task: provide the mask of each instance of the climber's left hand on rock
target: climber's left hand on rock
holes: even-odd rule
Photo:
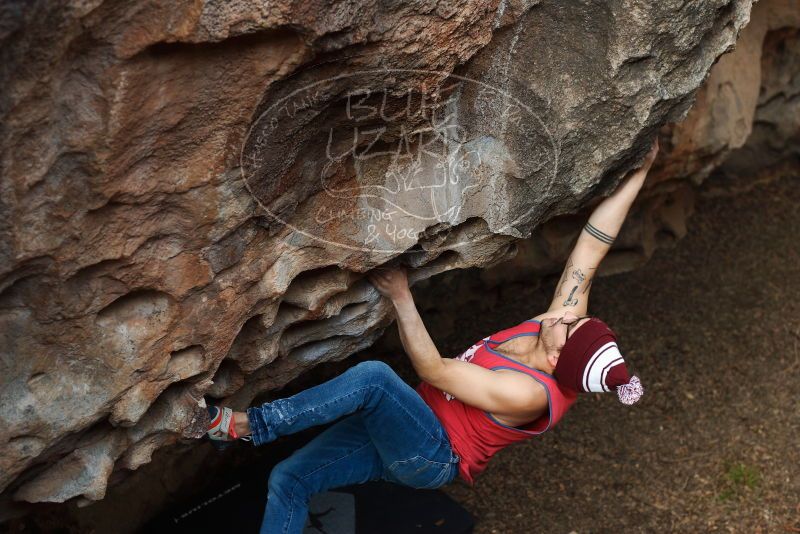
[[[381,294],[393,300],[397,299],[410,294],[407,275],[405,268],[401,267],[379,267],[372,271],[367,277],[370,282],[376,287]]]

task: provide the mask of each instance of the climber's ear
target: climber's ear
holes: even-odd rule
[[[546,358],[553,370],[556,366],[558,361],[559,355],[558,353],[554,352],[549,354],[548,354]]]

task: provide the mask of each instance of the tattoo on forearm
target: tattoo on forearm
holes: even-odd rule
[[[564,300],[563,306],[573,306],[577,305],[578,301],[578,299],[573,299],[573,297],[575,293],[579,286],[575,285],[572,289],[569,295],[565,301]]]
[[[562,296],[562,289],[564,284],[567,280],[569,271],[573,264],[572,260],[570,259],[567,264],[565,268],[562,276],[559,283],[557,291],[557,296]]]
[[[602,242],[610,245],[614,242],[615,237],[609,235],[601,231],[589,223],[587,222],[584,228],[588,233]]]
[[[576,269],[572,274],[572,278],[578,282],[581,283],[585,280],[585,276],[580,269]]]
[[[594,279],[590,280],[586,287],[582,293],[584,294],[588,291],[592,284],[593,280]]]

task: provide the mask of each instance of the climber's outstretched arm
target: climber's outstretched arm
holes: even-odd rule
[[[381,294],[391,299],[395,309],[402,343],[419,377],[425,382],[454,396],[464,403],[489,412],[503,414],[530,414],[537,411],[546,411],[548,402],[546,391],[541,387],[531,387],[530,378],[518,373],[497,373],[474,364],[452,358],[442,358],[430,337],[415,306],[408,284],[405,271],[397,268],[383,268],[371,273],[368,278]]]
[[[588,297],[593,278],[599,265],[612,245],[629,211],[643,184],[658,151],[658,142],[656,138],[642,166],[625,177],[614,193],[605,199],[596,207],[580,234],[559,281],[555,294],[548,311],[563,310],[572,312],[579,316],[586,315],[588,308]]]

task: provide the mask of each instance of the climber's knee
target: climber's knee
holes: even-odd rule
[[[307,499],[308,495],[307,489],[303,484],[301,477],[297,471],[292,467],[291,457],[276,465],[271,472],[268,481],[268,490],[269,494],[288,500],[298,499],[302,500]]]
[[[385,362],[377,360],[369,360],[358,363],[355,368],[369,378],[370,383],[386,384],[386,383],[399,378],[391,367]]]

